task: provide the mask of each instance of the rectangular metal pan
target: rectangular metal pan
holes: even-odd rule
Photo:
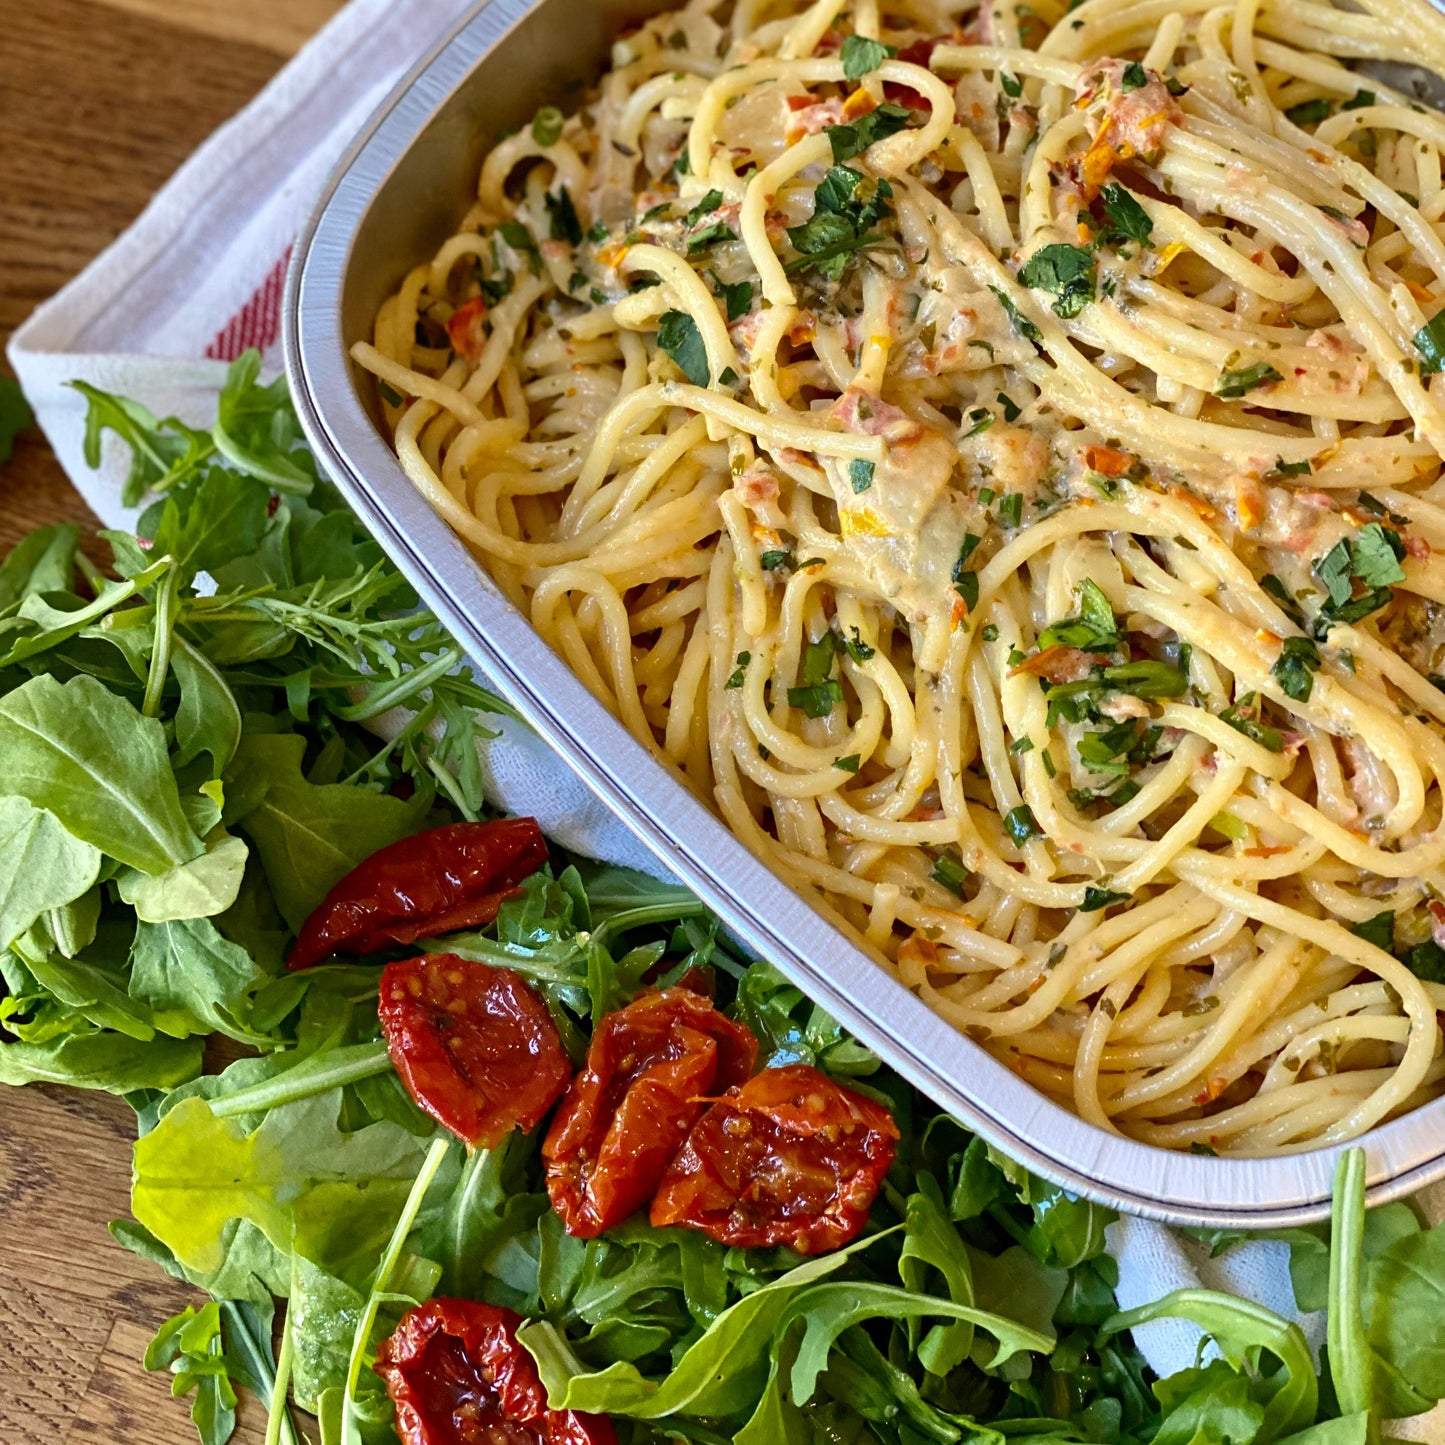
[[[319,458],[396,563],[499,688],[665,865],[697,891],[750,946],[769,959],[918,1087],[988,1140],[1040,1174],[1076,1192],[1136,1213],[1193,1225],[1265,1227],[1310,1222],[1327,1215],[1337,1148],[1275,1159],[1231,1160],[1160,1151],[1088,1125],[1042,1095],[939,1017],[779,879],[638,745],[539,638],[406,479],[372,413],[370,381],[348,359],[351,342],[369,337],[376,309],[414,263],[433,254],[467,206],[487,146],[546,102],[564,105],[605,68],[611,41],[621,26],[666,8],[665,0],[494,0],[471,13],[389,98],[341,163],[294,253],[284,318],[287,367],[300,417]],[[1445,1175],[1445,1099],[1365,1135],[1372,1203],[1403,1195]]]

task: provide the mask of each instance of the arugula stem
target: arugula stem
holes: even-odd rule
[[[433,1142],[423,1162],[380,1262],[354,1336],[344,1391],[341,1427],[341,1445],[353,1445],[361,1439],[355,1411],[355,1391],[366,1356],[379,1307],[431,1184],[451,1148],[453,1138],[443,1131]]]
[[[461,794],[459,785],[453,775],[435,755],[431,753],[426,760],[426,765],[436,779],[439,785],[457,811],[469,822],[475,822],[479,819],[476,811],[468,806]]]
[[[274,1078],[209,1100],[212,1115],[221,1118],[268,1110],[322,1093],[332,1089],[390,1071],[392,1064],[384,1039],[330,1049]]]
[[[459,649],[451,648],[444,651],[430,662],[397,678],[384,681],[369,690],[365,699],[358,703],[330,709],[334,716],[348,722],[363,722],[374,718],[404,703],[452,671],[463,659]]]
[[[287,1403],[294,1350],[294,1338],[289,1308],[283,1326],[280,1352],[277,1360],[275,1377],[273,1381],[264,1441],[264,1445],[281,1445],[282,1430],[290,1425]],[[288,1438],[293,1432],[287,1429]]]
[[[279,1374],[273,1364],[270,1337],[261,1330],[254,1306],[239,1301],[221,1301],[219,1306],[224,1325],[225,1347],[227,1354],[237,1356],[257,1388],[261,1402],[268,1410],[268,1418],[275,1414],[278,1393],[283,1404],[277,1420],[277,1441],[282,1445],[305,1445],[284,1405],[288,1388],[283,1381],[278,1387]],[[276,1445],[267,1434],[268,1445]]]
[[[428,703],[413,715],[403,728],[355,771],[342,781],[350,786],[356,784],[378,767],[394,752],[419,732],[424,732],[437,714],[436,703]]]
[[[167,573],[157,595],[154,622],[154,641],[145,691],[141,711],[144,716],[152,718],[159,716],[163,702],[165,684],[169,673],[178,579],[173,566]]]
[[[1373,1445],[1380,1436],[1372,1408],[1371,1367],[1364,1327],[1361,1293],[1361,1275],[1365,1212],[1365,1185],[1366,1155],[1358,1147],[1342,1155],[1335,1174],[1332,1209],[1327,1336],[1329,1366],[1341,1415],[1369,1411],[1367,1440]]]

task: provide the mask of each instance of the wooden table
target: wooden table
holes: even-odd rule
[[[251,98],[296,48],[340,6],[337,0],[0,0],[0,349],[31,309],[59,288],[134,220],[152,194],[207,135]],[[4,1091],[0,1154],[0,1440],[65,1445],[195,1445],[187,1404],[169,1397],[169,1375],[147,1376],[139,1357],[158,1323],[197,1296],[112,1243],[106,1222],[127,1212],[133,1116],[120,1099],[34,1086]],[[94,523],[37,432],[31,432],[0,472],[0,552],[38,523],[63,519]],[[259,1445],[262,1431],[244,1412],[236,1441]]]

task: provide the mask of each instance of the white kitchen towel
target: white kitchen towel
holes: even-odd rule
[[[209,425],[226,363],[251,345],[263,351],[269,375],[279,370],[278,342],[284,273],[290,249],[336,161],[392,86],[472,7],[474,0],[352,0],[253,102],[200,148],[121,238],[27,321],[12,339],[8,354],[41,425],[75,485],[106,524],[124,526],[131,517],[119,502],[124,467],[118,449],[108,448],[99,471],[88,468],[82,454],[84,402],[65,382],[76,379],[137,399],[159,414]],[[657,872],[658,864],[625,827],[527,730],[510,726],[485,759],[491,796],[513,811],[536,815],[550,834],[577,851]],[[1209,1261],[1195,1244],[1148,1220],[1128,1219],[1112,1227],[1109,1240],[1120,1264],[1119,1298],[1125,1308],[1151,1301],[1172,1288],[1202,1284],[1245,1294],[1295,1318],[1284,1246],[1261,1242]],[[1140,1331],[1140,1343],[1154,1368],[1164,1375],[1194,1363],[1200,1335],[1190,1326],[1162,1323]],[[1412,1437],[1445,1444],[1445,1423],[1438,1414],[1413,1422]],[[1322,1322],[1308,1319],[1304,1325],[1317,1344]]]

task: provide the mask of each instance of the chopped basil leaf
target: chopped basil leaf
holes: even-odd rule
[[[693,385],[706,387],[711,379],[710,367],[703,339],[695,321],[687,312],[670,310],[660,318],[657,335],[659,345],[674,361]]]
[[[1080,912],[1100,911],[1118,903],[1129,901],[1133,895],[1088,885],[1085,890],[1084,898],[1080,906]]]
[[[1403,960],[1415,975],[1426,982],[1445,983],[1445,950],[1432,940],[1426,941],[1410,949]]]
[[[1388,953],[1394,950],[1394,926],[1395,916],[1393,910],[1386,910],[1362,922],[1349,925],[1349,931],[1355,935]]]
[[[1430,375],[1445,369],[1445,309],[1442,309],[1413,336],[1413,343],[1420,357],[1420,375]]]
[[[734,690],[743,688],[746,669],[751,660],[751,654],[747,650],[737,654],[735,660],[736,666],[734,671],[725,684],[726,689]]]
[[[1026,805],[1020,805],[1006,814],[1003,820],[1005,830],[1012,841],[1020,847],[1030,839],[1042,836],[1042,831],[1039,827],[1030,807]]]
[[[1293,124],[1303,127],[1317,124],[1329,117],[1333,110],[1332,102],[1325,98],[1317,98],[1287,108],[1284,113]]]
[[[1054,243],[1042,247],[1031,256],[1018,273],[1020,282],[1034,289],[1041,289],[1053,295],[1052,309],[1063,318],[1074,318],[1094,299],[1096,266],[1092,251],[1064,243]]]
[[[1143,65],[1137,62],[1129,62],[1124,65],[1121,75],[1121,91],[1127,93],[1145,87],[1149,82],[1148,73]]]
[[[846,37],[841,48],[841,58],[846,79],[855,82],[880,67],[886,60],[897,56],[898,48],[857,34]]]
[[[998,76],[1002,89],[1009,98],[1019,98],[1022,93],[1022,82],[1015,76],[1006,72],[1000,71]]]
[[[964,602],[970,612],[976,609],[980,592],[978,574],[972,571],[955,572],[953,581],[955,589],[960,597]]]
[[[1241,368],[1226,368],[1222,370],[1213,394],[1223,399],[1240,399],[1253,389],[1282,381],[1284,377],[1268,362],[1257,362]]]
[[[1297,701],[1307,702],[1312,694],[1313,675],[1321,666],[1319,651],[1314,641],[1305,637],[1291,637],[1284,640],[1280,656],[1271,669],[1272,674],[1286,695]]]
[[[1240,697],[1233,705],[1220,714],[1221,720],[1270,752],[1282,753],[1284,745],[1283,737],[1280,732],[1259,720],[1255,692],[1249,692]]]
[[[793,551],[784,549],[773,549],[764,551],[759,555],[759,564],[762,569],[768,571],[782,570],[787,571],[793,570],[795,563]]]
[[[1403,581],[1405,575],[1399,564],[1405,553],[1404,544],[1398,532],[1375,521],[1360,529],[1351,543],[1352,572],[1368,588],[1376,588]]]

